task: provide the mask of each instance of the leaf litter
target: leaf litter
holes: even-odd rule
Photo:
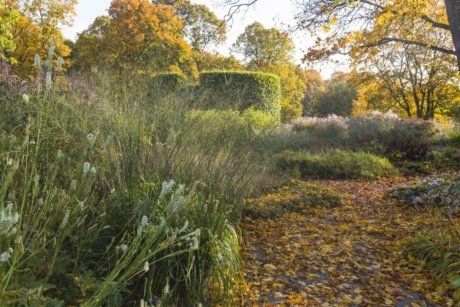
[[[292,182],[288,188],[284,187],[275,192],[278,198],[289,198],[290,190],[298,190],[303,187],[312,187],[312,183],[321,186],[327,186],[343,196],[342,206],[310,206],[296,212],[289,212],[271,219],[253,217],[246,215],[242,223],[243,245],[243,258],[245,281],[245,294],[241,304],[248,306],[271,306],[276,305],[299,306],[364,306],[368,305],[391,306],[452,306],[454,302],[447,296],[447,285],[437,285],[427,272],[423,271],[422,263],[404,254],[405,242],[427,226],[446,223],[447,218],[441,210],[434,208],[423,210],[410,206],[405,206],[385,197],[385,192],[398,187],[413,184],[418,178],[398,178],[375,181],[349,180],[334,181],[326,180]]]

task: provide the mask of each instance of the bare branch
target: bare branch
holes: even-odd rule
[[[429,23],[434,27],[446,30],[450,30],[450,28],[449,24],[444,23],[436,21],[429,17],[425,15],[421,17],[422,19],[423,20]]]

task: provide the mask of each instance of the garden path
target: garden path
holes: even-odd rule
[[[272,219],[254,219],[246,216],[242,225],[244,274],[246,282],[245,289],[244,306],[271,306],[275,305],[296,306],[434,306],[446,306],[453,304],[444,293],[445,289],[436,286],[422,270],[420,264],[413,259],[404,257],[403,250],[404,240],[413,235],[428,224],[435,222],[443,222],[444,216],[438,211],[422,211],[412,207],[399,205],[384,197],[385,192],[396,187],[413,183],[417,178],[397,178],[371,182],[355,180],[333,181],[315,181],[315,183],[329,186],[339,193],[343,195],[344,205],[334,208],[309,208],[300,213],[287,213],[280,217]]]

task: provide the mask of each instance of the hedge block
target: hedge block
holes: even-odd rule
[[[150,95],[162,95],[174,93],[178,90],[182,88],[186,85],[187,79],[185,75],[181,73],[177,72],[166,72],[164,73],[158,73],[150,80],[149,85],[149,91]]]
[[[262,110],[279,118],[280,113],[281,93],[281,86],[279,77],[275,75],[266,73],[239,71],[214,71],[210,72],[205,72],[200,74],[200,86],[201,94],[204,95],[207,107],[215,109],[232,109],[242,111],[248,109]]]

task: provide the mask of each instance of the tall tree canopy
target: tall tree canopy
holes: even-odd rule
[[[325,37],[317,41],[317,45],[311,49],[307,56],[308,59],[316,59],[338,53],[347,52],[349,48],[358,46],[364,48],[369,46],[387,44],[397,42],[407,45],[421,46],[438,52],[456,56],[458,66],[460,70],[460,0],[403,0],[399,1],[377,0],[297,0],[299,12],[297,19],[297,28],[306,29],[315,34],[322,33]],[[428,29],[450,33],[451,41],[444,45],[435,45],[431,36],[422,36],[411,26],[415,23],[422,24]],[[242,8],[253,5],[260,0],[224,0],[229,6],[229,17]]]
[[[147,0],[113,0],[109,9],[109,16],[98,17],[90,27],[80,34],[75,46],[75,59],[78,66],[83,67],[93,66],[100,67],[110,67],[122,74],[126,72],[132,72],[149,73],[158,71],[179,70],[192,74],[196,73],[196,68],[191,61],[192,55],[190,46],[184,39],[184,26],[182,21],[176,17],[174,8],[168,5],[154,4]]]
[[[396,44],[379,48],[372,56],[368,57],[365,63],[371,64],[375,69],[367,73],[367,78],[358,78],[359,88],[366,93],[361,95],[373,109],[381,109],[386,110],[391,109],[410,117],[416,117],[426,119],[433,119],[436,114],[444,113],[455,98],[460,96],[459,80],[455,78],[456,72],[452,67],[454,63],[454,59],[446,55],[442,55],[432,50],[415,46],[405,46]],[[370,86],[371,90],[367,91]]]
[[[59,28],[65,25],[70,25],[75,14],[74,9],[77,0],[48,0],[44,1],[30,0],[5,0],[4,7],[8,12],[16,12],[16,16],[12,30],[12,44],[15,46],[5,52],[15,65],[15,72],[25,77],[32,77],[35,71],[34,64],[34,58],[37,54],[45,58],[48,50],[51,46],[55,47],[56,55],[65,57],[69,55],[70,51]],[[2,27],[5,26],[2,19]]]
[[[0,5],[0,21],[1,19],[0,26],[0,58],[6,59],[10,59],[11,52],[13,52],[15,48],[14,37],[13,33],[15,25],[19,18],[19,13],[15,10],[8,8],[3,1]]]
[[[176,10],[175,15],[181,19],[184,23],[186,37],[189,41],[194,51],[203,52],[211,45],[219,44],[225,41],[227,31],[225,22],[217,17],[207,6],[200,4],[194,4],[189,0],[153,0],[153,3],[162,4],[171,6]]]
[[[266,29],[261,23],[256,22],[246,27],[245,31],[239,36],[233,47],[235,51],[243,56],[248,67],[252,69],[260,69],[272,65],[283,64],[291,62],[293,58],[294,45],[292,39],[286,34],[275,28]]]
[[[299,74],[299,69],[293,62],[293,58],[294,44],[291,38],[286,34],[277,29],[273,28],[266,29],[261,23],[256,22],[246,27],[245,31],[238,38],[234,46],[234,50],[240,54],[249,69],[268,72],[280,75],[282,90],[281,115],[283,122],[302,114],[302,99],[304,95],[306,87]]]
[[[409,0],[397,1],[375,0],[371,1],[359,0],[350,1],[342,0],[337,1],[327,0],[301,0],[301,11],[297,16],[300,27],[316,33],[320,32],[326,37],[322,40],[318,40],[318,44],[307,54],[307,59],[315,59],[337,53],[352,52],[357,49],[367,49],[377,46],[397,43],[409,46],[420,46],[444,54],[455,56],[453,41],[455,42],[455,30],[450,28],[444,0]],[[453,34],[454,40],[450,39],[441,41],[436,39],[440,34],[446,38],[446,34]]]
[[[357,91],[351,80],[351,75],[346,73],[337,72],[332,75],[330,79],[325,82],[313,92],[305,97],[305,114],[311,116],[319,116],[324,117],[333,114],[341,116],[351,116],[353,109],[353,103],[357,96]]]

